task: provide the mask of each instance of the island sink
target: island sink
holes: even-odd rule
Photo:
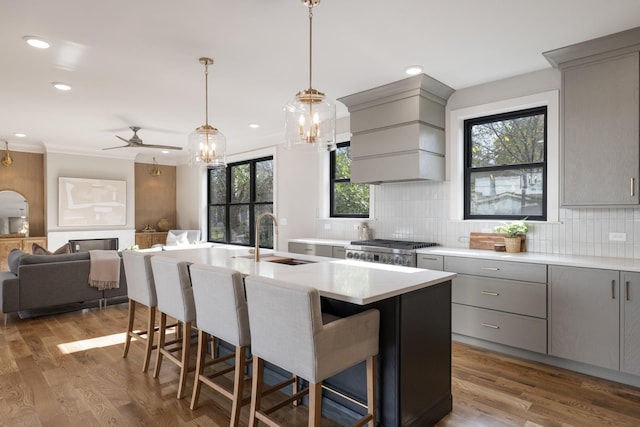
[[[267,256],[262,256],[260,260],[262,261],[275,263],[295,266],[296,265],[300,265],[312,263],[315,263],[316,261],[303,260],[301,259],[287,257],[283,257],[272,255],[265,255]],[[253,259],[255,255],[250,255],[246,256],[238,256],[235,258],[240,258]]]

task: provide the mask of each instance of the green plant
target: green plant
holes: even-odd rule
[[[515,237],[520,235],[524,235],[528,230],[528,228],[524,221],[526,218],[519,221],[513,221],[510,223],[497,226],[493,229],[497,232],[506,233],[508,237]]]

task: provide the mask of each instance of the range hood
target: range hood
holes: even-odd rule
[[[346,105],[350,113],[351,147],[351,182],[377,184],[388,182],[397,182],[421,180],[445,180],[445,107],[447,100],[454,90],[429,76],[422,74],[337,99]]]

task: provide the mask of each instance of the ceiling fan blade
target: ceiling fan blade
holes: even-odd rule
[[[130,141],[122,137],[116,135],[116,139],[117,138],[127,143],[128,145]]]
[[[108,150],[120,148],[126,148],[131,146],[129,145],[122,145],[124,146],[119,146],[103,148],[102,150]]]
[[[139,146],[150,148],[165,149],[176,150],[180,150],[184,149],[182,147],[170,146],[165,145],[147,144],[142,144]]]

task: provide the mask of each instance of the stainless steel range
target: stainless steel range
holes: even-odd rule
[[[347,259],[389,264],[412,267],[416,267],[417,263],[416,249],[427,247],[436,246],[438,243],[426,242],[418,242],[380,239],[375,239],[371,240],[353,241],[345,247]]]

